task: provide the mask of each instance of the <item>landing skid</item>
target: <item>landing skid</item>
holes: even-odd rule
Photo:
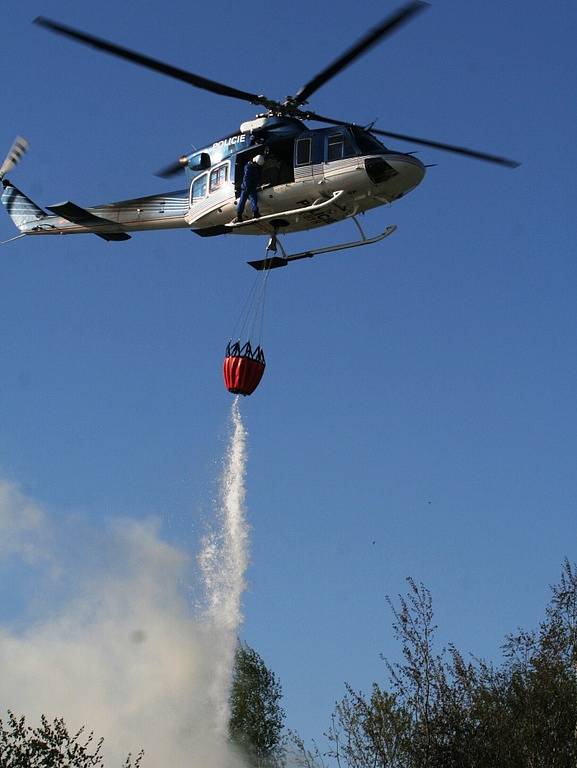
[[[380,241],[392,234],[397,229],[396,225],[390,225],[381,233],[371,238],[367,238],[361,226],[354,215],[352,218],[360,233],[361,237],[359,240],[316,249],[308,250],[293,254],[287,254],[277,236],[273,235],[270,239],[266,250],[267,254],[272,251],[276,254],[279,249],[283,256],[274,255],[261,260],[246,262],[256,270],[267,270],[287,266],[290,262],[313,257],[316,255],[333,252],[358,247],[375,243]]]

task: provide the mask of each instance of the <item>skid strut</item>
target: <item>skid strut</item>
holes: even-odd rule
[[[365,234],[355,215],[350,218],[352,218],[361,236],[359,240],[348,242],[326,247],[304,251],[292,254],[287,254],[281,242],[276,233],[271,236],[267,245],[266,252],[267,256],[265,259],[246,262],[256,270],[267,270],[287,266],[290,262],[313,257],[316,255],[338,251],[372,244],[380,241],[392,234],[397,229],[396,225],[390,225],[382,232],[372,238],[368,238]],[[269,252],[273,252],[275,256],[268,256]],[[282,257],[275,254],[280,250]]]

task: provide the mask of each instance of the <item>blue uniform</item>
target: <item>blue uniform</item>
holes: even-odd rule
[[[246,165],[244,171],[243,179],[241,187],[241,194],[237,206],[237,218],[241,220],[247,199],[249,199],[252,207],[253,215],[255,218],[260,216],[258,204],[257,190],[260,184],[262,176],[262,168],[256,163],[249,161]]]

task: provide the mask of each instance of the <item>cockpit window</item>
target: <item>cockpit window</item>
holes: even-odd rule
[[[352,127],[354,137],[361,154],[381,154],[387,150],[384,145],[368,132],[356,127]]]
[[[206,197],[207,179],[208,174],[203,174],[193,181],[192,190],[192,202],[195,202],[200,199]]]

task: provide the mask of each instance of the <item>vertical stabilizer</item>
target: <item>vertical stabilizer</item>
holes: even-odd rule
[[[47,214],[6,179],[2,179],[4,189],[2,193],[1,201],[14,223],[21,232],[25,232],[33,228],[39,221],[47,216]]]

